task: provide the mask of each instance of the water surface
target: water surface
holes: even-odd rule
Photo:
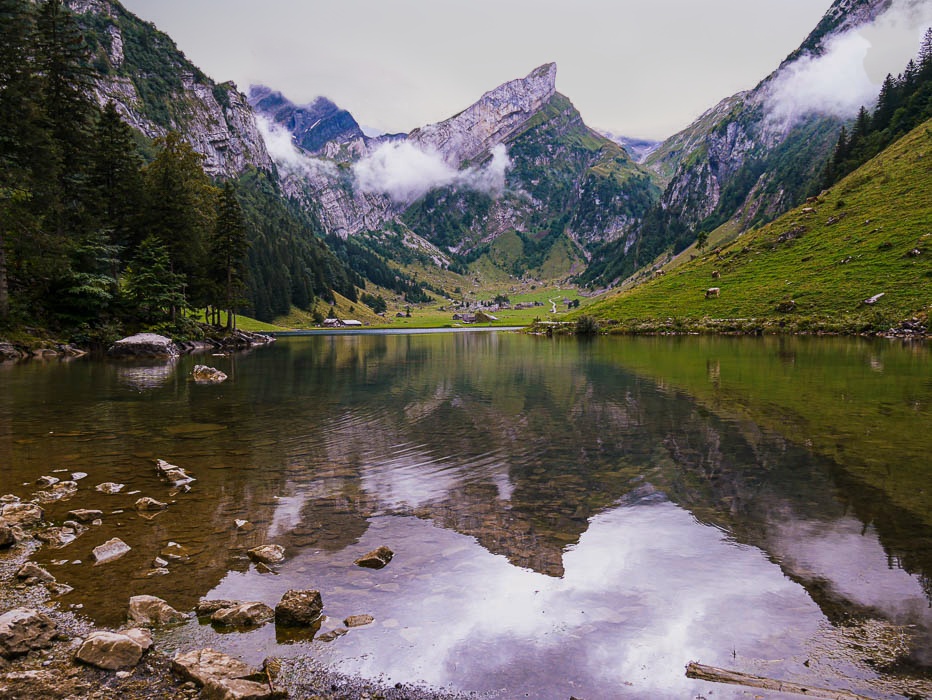
[[[688,680],[683,669],[691,661],[883,698],[927,687],[932,657],[932,494],[929,490],[932,411],[932,363],[926,346],[811,339],[544,339],[504,333],[290,337],[250,355],[205,358],[232,376],[221,386],[201,386],[188,379],[195,357],[155,366],[89,361],[0,365],[0,476],[3,491],[29,497],[39,476],[87,472],[75,497],[45,506],[56,525],[75,507],[104,509],[104,522],[62,549],[43,548],[35,557],[76,590],[59,600],[106,625],[119,625],[130,594],[154,594],[187,611],[202,597],[276,601],[290,588],[319,588],[328,618],[320,632],[338,628],[349,614],[372,614],[376,622],[331,641],[287,638],[271,624],[247,633],[226,634],[195,621],[164,634],[162,644],[181,649],[212,645],[257,663],[267,655],[310,657],[350,673],[514,697],[745,697],[749,691]],[[189,493],[172,493],[154,471],[156,457],[182,466],[198,478]],[[288,558],[271,574],[258,572],[244,552],[266,541],[284,545]],[[90,549],[115,535],[134,550],[116,562],[93,567]],[[191,557],[169,563],[169,575],[151,576],[152,562],[169,541],[181,543]],[[358,556],[384,543],[396,552],[392,563],[378,571],[352,566]],[[142,494],[172,502],[166,512],[144,519],[131,506]],[[121,494],[101,495],[93,487],[106,480],[127,484]],[[253,523],[248,533],[234,527],[235,518]]]

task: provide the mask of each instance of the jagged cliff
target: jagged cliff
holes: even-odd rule
[[[270,169],[272,163],[246,97],[231,82],[217,84],[190,63],[169,37],[127,11],[116,0],[67,0],[66,4],[76,15],[92,53],[92,64],[95,70],[95,96],[102,106],[112,100],[126,122],[148,137],[155,138],[170,130],[179,131],[204,158],[204,169],[211,175],[229,177],[239,174],[249,166]]]

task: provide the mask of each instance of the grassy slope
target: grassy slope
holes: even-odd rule
[[[609,297],[587,311],[601,318],[617,320],[627,330],[657,330],[682,324],[696,328],[748,330],[755,327],[852,332],[883,329],[898,320],[927,313],[932,302],[932,121],[925,123],[827,192],[818,202],[795,209],[769,225],[741,236],[734,242],[629,291]],[[862,300],[880,293],[886,294],[874,307],[864,305]],[[792,300],[797,305],[794,312],[779,312],[777,305]],[[705,289],[714,286],[722,289],[719,298],[705,299]],[[919,249],[918,257],[908,254]],[[716,270],[722,277],[712,278]]]

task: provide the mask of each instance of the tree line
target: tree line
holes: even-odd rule
[[[843,127],[833,154],[826,166],[823,176],[822,188],[828,188],[862,165],[920,124],[932,117],[932,27],[925,32],[917,58],[909,61],[904,71],[895,78],[890,74],[885,77],[873,112],[862,106],[853,124]]]
[[[311,309],[319,297],[332,302],[334,289],[356,301],[356,285],[364,283],[316,237],[320,224],[283,199],[271,174],[251,171],[225,183],[214,182],[204,173],[201,156],[178,133],[171,131],[152,142],[126,124],[113,103],[101,108],[95,100],[93,59],[75,16],[58,0],[0,0],[0,328],[42,328],[80,342],[106,342],[126,331],[146,329],[183,337],[200,333],[190,319],[192,310],[203,310],[206,320],[219,323],[223,311],[230,325],[237,309],[268,321],[293,307]]]

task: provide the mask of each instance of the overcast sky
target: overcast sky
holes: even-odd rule
[[[831,4],[831,0],[469,0],[136,0],[123,0],[124,6],[171,36],[188,58],[218,82],[234,80],[244,93],[253,82],[268,85],[300,105],[322,94],[350,111],[362,125],[388,132],[404,132],[452,116],[501,83],[525,75],[539,65],[552,61],[558,64],[557,89],[572,100],[590,126],[628,136],[660,139],[675,133],[722,98],[756,85],[800,44]],[[919,43],[902,42],[906,58],[915,54]],[[905,60],[889,70],[898,73]]]

